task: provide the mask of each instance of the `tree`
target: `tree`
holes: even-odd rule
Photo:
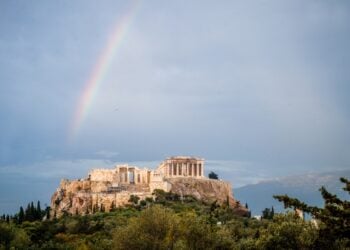
[[[42,218],[42,213],[40,203],[40,201],[37,201],[37,205],[35,213],[36,217],[36,220],[41,220]]]
[[[137,205],[140,199],[140,197],[136,195],[130,195],[130,197],[128,201],[136,205]]]
[[[271,218],[273,218],[275,214],[273,205],[271,208],[271,214],[270,212]]]
[[[101,203],[100,208],[100,212],[105,212],[105,208],[104,204]]]
[[[291,198],[286,195],[277,195],[273,197],[284,204],[285,208],[292,208],[301,210],[312,215],[312,217],[320,221],[319,237],[316,246],[318,248],[332,248],[336,247],[335,244],[343,244],[344,247],[350,247],[350,202],[346,200],[341,200],[335,195],[328,192],[324,186],[319,189],[324,200],[324,207],[320,208],[308,205],[306,203],[302,202],[295,198]],[[350,182],[345,178],[340,178],[340,181],[345,184],[344,190],[350,194]]]
[[[11,229],[10,225],[6,225],[2,223],[0,223],[0,249],[10,249],[10,243],[13,239],[15,236],[14,232]],[[4,248],[1,247],[3,246]]]
[[[30,208],[31,220],[29,221],[33,221],[36,220],[36,212],[33,201],[30,203]]]
[[[48,205],[45,210],[46,218],[46,219],[50,219],[50,211],[51,209]]]
[[[152,194],[153,195],[155,195],[155,201],[159,203],[164,203],[166,200],[166,192],[164,190],[160,189],[155,189]]]
[[[178,229],[178,217],[170,210],[157,205],[156,205],[142,211],[139,217],[131,218],[128,225],[116,231],[114,235],[114,249],[173,249],[173,245],[179,236]]]
[[[110,206],[110,211],[115,211],[116,210],[116,206],[114,201],[113,200]]]
[[[267,208],[265,208],[262,212],[262,218],[265,219],[273,219],[274,215],[274,208],[272,207],[271,209]]]
[[[93,209],[92,212],[93,214],[97,212],[98,212],[98,204],[97,203],[93,205]]]
[[[212,171],[208,174],[209,179],[218,179],[218,175]]]
[[[256,243],[256,248],[259,249],[313,249],[314,243],[317,238],[317,232],[313,226],[311,222],[304,221],[297,217],[292,213],[276,215],[273,219],[269,221],[265,228],[261,227],[259,231]],[[267,208],[270,212],[272,211]]]
[[[20,210],[18,216],[18,223],[21,224],[22,224],[22,223],[24,220],[24,210],[22,206],[21,205]]]

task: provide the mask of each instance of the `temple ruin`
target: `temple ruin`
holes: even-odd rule
[[[204,159],[194,157],[179,156],[168,158],[159,165],[154,171],[147,168],[140,168],[136,166],[124,165],[116,165],[114,169],[93,169],[89,174],[88,179],[91,181],[106,182],[110,182],[111,186],[109,190],[118,190],[118,186],[133,185],[149,185],[152,192],[156,188],[160,188],[167,190],[162,184],[165,179],[183,177],[203,179],[204,178]]]
[[[239,204],[234,200],[230,183],[220,180],[215,180],[209,179],[204,176],[204,159],[195,157],[179,156],[174,157],[170,157],[160,163],[156,169],[142,168],[125,164],[123,165],[117,165],[111,169],[94,169],[90,171],[87,178],[75,180],[62,180],[59,186],[51,199],[52,214],[59,216],[66,213],[71,214],[85,214],[92,213],[98,209],[109,211],[113,208],[130,204],[130,198],[132,195],[137,196],[142,200],[149,198],[154,198],[154,190],[158,189],[183,195],[189,195],[207,202],[229,203],[233,206],[239,207]]]

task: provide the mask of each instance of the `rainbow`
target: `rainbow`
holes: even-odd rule
[[[138,7],[140,1],[135,0],[131,3],[127,10],[122,17],[117,20],[116,24],[111,36],[110,36],[104,49],[97,61],[90,74],[90,76],[84,87],[83,91],[80,97],[75,110],[74,116],[71,122],[69,137],[69,140],[72,140],[77,134],[83,122],[86,117],[100,86],[103,81],[116,53],[120,47],[121,44],[125,36]]]

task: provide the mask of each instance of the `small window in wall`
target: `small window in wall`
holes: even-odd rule
[[[177,175],[177,164],[173,164],[173,174],[176,175]]]
[[[139,184],[141,182],[140,178],[140,174],[138,174],[137,180]]]
[[[189,167],[189,175],[192,176],[192,164],[190,164]]]
[[[182,175],[182,164],[179,164],[179,175]]]

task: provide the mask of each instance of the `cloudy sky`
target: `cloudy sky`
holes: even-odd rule
[[[62,177],[83,177],[91,167],[102,166],[110,167],[117,162],[135,162],[152,167],[169,155],[197,155],[208,160],[207,169],[215,170],[238,186],[273,176],[280,176],[311,171],[327,171],[350,168],[350,5],[348,1],[164,1],[0,1],[0,213],[35,198],[47,201]],[[92,96],[83,108],[85,114],[74,130],[72,128],[88,85],[101,65],[104,70],[99,76]]]

